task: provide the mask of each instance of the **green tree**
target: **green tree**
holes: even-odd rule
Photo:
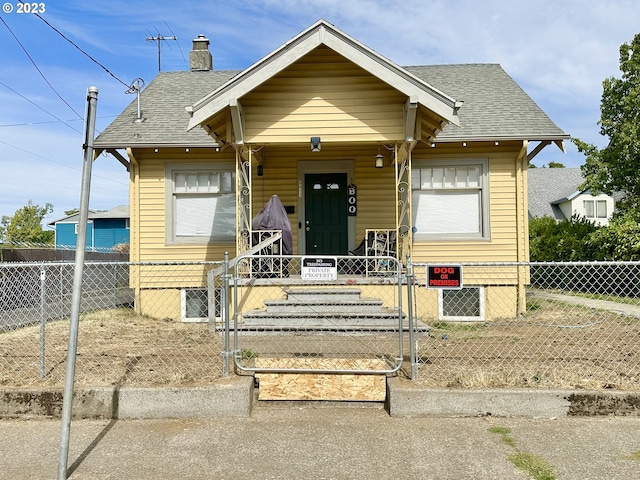
[[[640,204],[640,175],[637,174],[640,157],[640,34],[636,34],[631,43],[624,43],[620,48],[620,62],[621,78],[610,77],[604,80],[601,104],[600,133],[609,139],[608,145],[601,149],[577,139],[573,140],[579,151],[585,154],[586,158],[582,170],[586,180],[583,187],[595,193],[604,192],[610,194],[617,192],[626,192],[626,200],[618,205],[620,210],[637,209]]]
[[[6,231],[9,224],[11,220],[11,217],[10,217],[3,215],[0,221],[0,243],[4,243],[7,241],[6,238]]]
[[[29,200],[25,206],[17,210],[11,218],[5,216],[2,220],[4,240],[7,243],[29,242],[38,243],[53,243],[54,239],[54,231],[44,231],[41,224],[42,220],[53,211],[53,206],[49,202],[42,207],[34,204]]]
[[[548,168],[565,168],[565,165],[559,162],[552,161],[548,163]]]
[[[553,217],[545,216],[538,218],[533,218],[529,220],[530,256],[531,261],[584,261],[593,260],[593,246],[588,241],[599,228],[583,217],[577,216],[558,222]]]
[[[589,250],[593,253],[593,260],[612,261],[636,261],[640,260],[640,220],[639,215],[632,211],[628,211],[623,214],[619,214],[614,216],[606,227],[602,227],[595,232],[591,234],[587,241]]]

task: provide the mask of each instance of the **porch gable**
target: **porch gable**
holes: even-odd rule
[[[334,58],[342,58],[342,68],[350,63],[362,72],[366,72],[379,86],[384,84],[386,91],[394,91],[398,101],[397,110],[403,123],[400,131],[394,134],[393,140],[414,140],[416,129],[416,113],[420,105],[422,115],[434,117],[429,123],[433,126],[434,135],[448,122],[458,126],[457,109],[460,105],[453,99],[345,34],[321,19],[292,40],[224,84],[187,109],[191,116],[188,126],[189,131],[199,125],[218,140],[221,128],[226,132],[225,142],[231,140],[229,125],[233,128],[233,143],[242,144],[249,141],[246,130],[248,113],[244,101],[264,89],[265,83],[283,78],[283,71],[296,71],[295,64],[309,55],[313,58],[320,52],[333,51]],[[332,66],[318,62],[314,67],[317,73]],[[228,111],[231,122],[222,122],[221,111]],[[376,136],[373,140],[385,141],[392,140],[386,136]],[[330,77],[336,73],[328,72]]]

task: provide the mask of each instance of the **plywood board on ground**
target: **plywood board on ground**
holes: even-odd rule
[[[309,373],[255,373],[259,381],[259,400],[313,400],[336,401],[384,401],[386,397],[386,374],[347,374]],[[275,369],[284,368],[292,370],[297,369],[314,369],[318,370],[329,369],[379,371],[388,369],[388,365],[382,360],[372,359],[328,359],[306,358],[255,358],[255,365],[257,369],[264,368]]]

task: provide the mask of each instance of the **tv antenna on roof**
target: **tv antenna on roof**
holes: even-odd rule
[[[177,37],[174,35],[170,36],[166,36],[158,34],[154,36],[147,36],[145,41],[153,42],[157,42],[158,60],[158,72],[162,71],[161,70],[161,42],[171,40],[177,41]]]

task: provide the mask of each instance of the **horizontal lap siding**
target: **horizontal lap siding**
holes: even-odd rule
[[[452,261],[459,262],[496,261],[517,261],[518,235],[522,236],[525,232],[518,232],[517,221],[517,202],[523,199],[517,200],[516,179],[516,158],[519,151],[512,148],[479,148],[444,146],[438,145],[438,147],[414,152],[413,159],[424,158],[436,160],[449,159],[454,163],[456,159],[489,159],[489,188],[490,238],[474,240],[450,240],[414,242],[412,259],[416,262],[433,262]]]
[[[188,153],[181,149],[164,149],[160,148],[158,154],[147,150],[135,154],[140,166],[139,185],[139,203],[140,213],[138,230],[136,234],[139,240],[139,261],[211,261],[222,260],[225,250],[235,254],[235,244],[221,245],[166,245],[166,202],[165,179],[167,164],[196,164],[216,162],[235,162],[235,154],[231,150],[216,153],[211,149],[191,149]]]
[[[376,145],[343,145],[324,148],[319,152],[310,152],[306,143],[303,147],[281,147],[269,145],[262,150],[264,161],[264,173],[262,177],[253,176],[253,217],[261,210],[272,195],[278,195],[283,205],[295,207],[295,213],[288,215],[292,228],[294,253],[298,254],[298,248],[299,216],[304,199],[298,197],[298,161],[317,162],[320,169],[323,162],[334,161],[354,164],[354,177],[347,179],[348,183],[356,183],[358,212],[355,218],[355,238],[358,243],[363,236],[366,228],[395,228],[395,196],[394,169],[390,167],[387,159],[387,168],[381,169],[374,168],[374,158],[378,151]]]
[[[259,143],[307,142],[311,136],[320,136],[324,142],[359,141],[392,141],[403,137],[403,111],[405,96],[336,53],[324,48],[318,48],[260,86],[240,100],[245,112],[245,137],[247,142]]]

